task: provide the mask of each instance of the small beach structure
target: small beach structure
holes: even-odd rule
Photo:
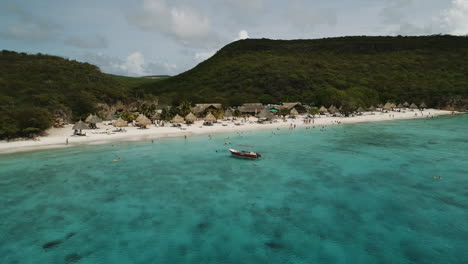
[[[227,109],[224,113],[224,118],[232,118],[233,116],[233,114],[231,109]]]
[[[209,113],[208,113],[204,119],[204,121],[214,123],[212,122],[216,122],[217,119],[216,118],[213,114]]]
[[[90,129],[87,124],[80,120],[77,123],[76,122],[72,128],[74,131],[74,135],[78,135],[82,136],[86,135],[82,133],[82,130]]]
[[[423,101],[420,105],[420,108],[423,109],[427,108],[427,106]]]
[[[115,120],[117,119],[114,114],[110,113],[108,113],[104,119],[104,120],[111,121]]]
[[[365,109],[364,108],[360,106],[356,111],[359,113],[365,112]]]
[[[194,114],[190,112],[185,118],[185,120],[187,124],[191,124],[195,122],[197,119],[197,118]]]
[[[113,125],[115,127],[119,127],[119,128],[123,127],[127,127],[128,126],[128,122],[124,120],[121,118],[120,118],[116,120]]]
[[[161,113],[157,112],[155,112],[151,117],[150,119],[153,121],[156,120],[161,120]]]
[[[404,102],[403,105],[404,108],[407,108],[411,105],[407,102]]]
[[[256,116],[260,119],[266,120],[270,120],[273,119],[274,115],[273,113],[266,109],[264,109]]]
[[[222,109],[222,104],[218,103],[206,103],[202,104],[196,104],[192,109],[195,114],[201,116],[210,111],[214,111]]]
[[[184,123],[184,118],[180,116],[178,114],[170,121],[174,124],[180,124]]]
[[[84,122],[87,123],[89,123],[93,117],[93,114],[89,114],[89,115],[85,120]]]
[[[299,115],[299,112],[295,109],[297,108],[293,108],[290,110],[290,114],[291,116],[295,116]]]
[[[262,103],[245,103],[247,104],[243,104],[238,110],[242,113],[240,114],[245,114],[256,115],[265,108]]]
[[[399,103],[401,104],[398,104],[397,108],[401,108],[400,109],[404,108],[403,104]]]
[[[92,129],[97,129],[97,125],[95,124],[102,122],[102,119],[97,116],[98,115],[93,115],[91,119],[89,121],[89,127]]]
[[[328,113],[327,107],[326,109],[324,106],[321,106],[319,110],[320,114],[323,115],[327,113]]]
[[[384,111],[385,110],[393,110],[393,104],[392,104],[388,102],[383,106]]]
[[[370,106],[368,110],[372,112],[377,110],[376,109],[373,105],[371,106]]]
[[[384,105],[383,104],[379,104],[378,103],[377,108],[383,108]]]
[[[141,114],[136,118],[137,125],[138,124],[141,128],[145,128],[149,125],[152,124],[151,120],[146,117],[145,115]]]
[[[328,108],[328,112],[331,114],[335,114],[340,112],[339,111],[334,105],[332,105]]]
[[[412,103],[409,107],[411,109],[418,109],[418,106],[416,104]]]
[[[295,109],[298,113],[303,113],[307,112],[307,111],[306,107],[299,102],[283,102],[280,108],[282,109],[286,109],[290,111],[292,111],[292,109]]]

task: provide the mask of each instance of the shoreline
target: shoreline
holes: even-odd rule
[[[53,149],[66,148],[85,145],[105,144],[120,141],[139,141],[155,139],[179,137],[208,134],[228,133],[244,131],[250,131],[283,128],[288,128],[292,125],[301,128],[316,126],[326,126],[340,124],[347,124],[377,122],[398,120],[419,119],[432,117],[452,115],[451,111],[431,109],[427,109],[423,111],[415,111],[393,112],[384,113],[380,112],[364,112],[362,116],[348,117],[332,117],[322,116],[314,118],[314,123],[306,124],[303,122],[305,116],[299,116],[295,119],[289,119],[285,122],[279,118],[277,122],[262,124],[254,122],[258,119],[250,117],[246,122],[239,126],[234,125],[233,121],[220,121],[212,126],[202,126],[203,121],[197,121],[193,124],[189,126],[183,125],[184,130],[172,126],[158,127],[152,125],[147,129],[139,129],[135,127],[126,127],[127,132],[119,132],[115,133],[109,132],[115,129],[112,125],[98,124],[99,129],[83,131],[88,135],[82,137],[72,136],[72,125],[67,125],[63,128],[52,128],[47,131],[48,136],[40,137],[38,141],[32,140],[4,141],[0,141],[0,155]],[[456,113],[456,115],[463,113]]]

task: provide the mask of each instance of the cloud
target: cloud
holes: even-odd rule
[[[165,0],[143,0],[141,9],[135,14],[129,15],[128,18],[129,23],[143,30],[157,32],[164,34],[184,44],[198,44],[216,38],[215,34],[211,27],[210,21],[208,17],[204,16],[191,7],[185,6],[169,6]]]
[[[118,75],[133,76],[140,76],[160,74],[167,74],[172,75],[177,72],[178,69],[177,65],[168,63],[158,63],[152,62],[150,63],[146,63],[146,60],[141,52],[135,51],[127,56],[126,58],[122,59],[105,55],[102,53],[85,53],[83,57],[84,60],[92,64],[96,65],[104,72]]]
[[[23,9],[17,5],[14,4],[7,7],[8,13],[16,18],[16,21],[5,25],[4,29],[0,31],[0,35],[4,38],[17,40],[30,41],[48,41],[53,40],[57,38],[57,33],[62,27],[52,21],[40,16],[38,16]]]
[[[458,35],[468,35],[468,0],[452,0],[452,6],[448,9],[444,10],[442,14],[435,22],[439,22],[442,28],[446,30],[446,33]]]
[[[64,42],[65,44],[76,47],[86,49],[93,49],[106,48],[108,47],[108,43],[107,39],[103,36],[99,35],[94,35],[96,36],[85,37],[81,37],[71,36],[65,39]]]

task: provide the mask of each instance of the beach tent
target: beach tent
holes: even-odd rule
[[[420,108],[424,109],[428,107],[427,106],[424,102],[420,104]]]
[[[113,125],[115,127],[127,127],[128,125],[127,121],[126,121],[121,118],[120,118],[116,120]]]
[[[418,109],[418,106],[416,104],[412,103],[409,107],[411,109]]]
[[[93,117],[93,115],[91,114],[85,119],[85,123],[89,123]]]
[[[320,114],[324,114],[328,112],[328,110],[323,106],[321,106],[319,110]]]
[[[179,124],[184,122],[184,118],[178,115],[178,114],[170,121],[173,123],[177,123],[175,124],[179,123]]]
[[[224,117],[227,118],[231,118],[233,115],[232,111],[229,109],[227,109],[224,113]]]
[[[369,106],[369,111],[373,111],[372,112],[376,110],[377,109],[373,106],[371,106],[370,108]]]
[[[87,124],[83,122],[80,120],[79,122],[75,123],[72,129],[74,130],[78,130],[82,131],[80,130],[90,129]]]
[[[290,115],[294,116],[299,115],[298,111],[294,108],[292,108],[290,112]]]
[[[216,118],[213,114],[209,113],[208,113],[204,119],[206,122],[216,122],[217,119]]]
[[[258,118],[265,119],[272,119],[274,115],[272,114],[274,113],[272,113],[266,109],[264,109],[258,114]]]
[[[185,119],[188,123],[192,123],[196,121],[197,119],[197,118],[194,114],[190,112],[185,118]]]
[[[407,108],[411,105],[407,102],[404,102],[403,105],[406,109]]]
[[[141,114],[136,118],[136,122],[137,122],[139,126],[144,127],[145,127],[151,124],[152,123],[150,119],[148,119],[145,115]]]

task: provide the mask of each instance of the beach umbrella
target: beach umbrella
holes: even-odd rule
[[[152,123],[150,119],[148,119],[145,115],[141,114],[136,118],[136,122],[141,126],[145,127],[151,124]]]
[[[292,108],[290,112],[290,115],[294,116],[299,115],[298,111],[294,108]]]
[[[277,113],[279,111],[275,109],[270,109],[269,112],[273,113]]]
[[[96,124],[102,122],[101,118],[100,118],[96,115],[94,115],[89,121],[90,124]]]
[[[113,125],[115,126],[113,127],[127,127],[128,125],[127,121],[124,120],[120,118],[116,120]]]
[[[323,114],[328,112],[328,110],[323,106],[321,106],[319,110],[320,113]]]
[[[416,104],[412,103],[409,107],[411,109],[418,109],[418,106]]]
[[[208,122],[216,122],[216,118],[212,113],[208,113],[205,118],[204,120]]]
[[[89,123],[93,117],[93,115],[91,114],[85,119],[85,123]]]
[[[79,122],[75,123],[72,129],[75,130],[81,130],[90,129],[87,124],[83,122],[80,120]]]
[[[427,106],[424,102],[420,104],[420,108],[424,109],[428,107]]]
[[[229,109],[227,109],[224,114],[224,117],[229,118],[231,118],[233,115],[232,111]]]
[[[411,105],[407,102],[404,102],[403,105],[406,109],[407,108]]]
[[[393,106],[392,108],[393,105],[391,103],[387,102],[383,107],[383,109],[388,110],[392,110]]]
[[[194,114],[190,112],[185,118],[186,121],[194,123],[192,122],[194,122],[198,119],[197,118]]]
[[[172,120],[171,122],[174,123],[182,123],[184,122],[184,118],[180,116],[177,114]]]

